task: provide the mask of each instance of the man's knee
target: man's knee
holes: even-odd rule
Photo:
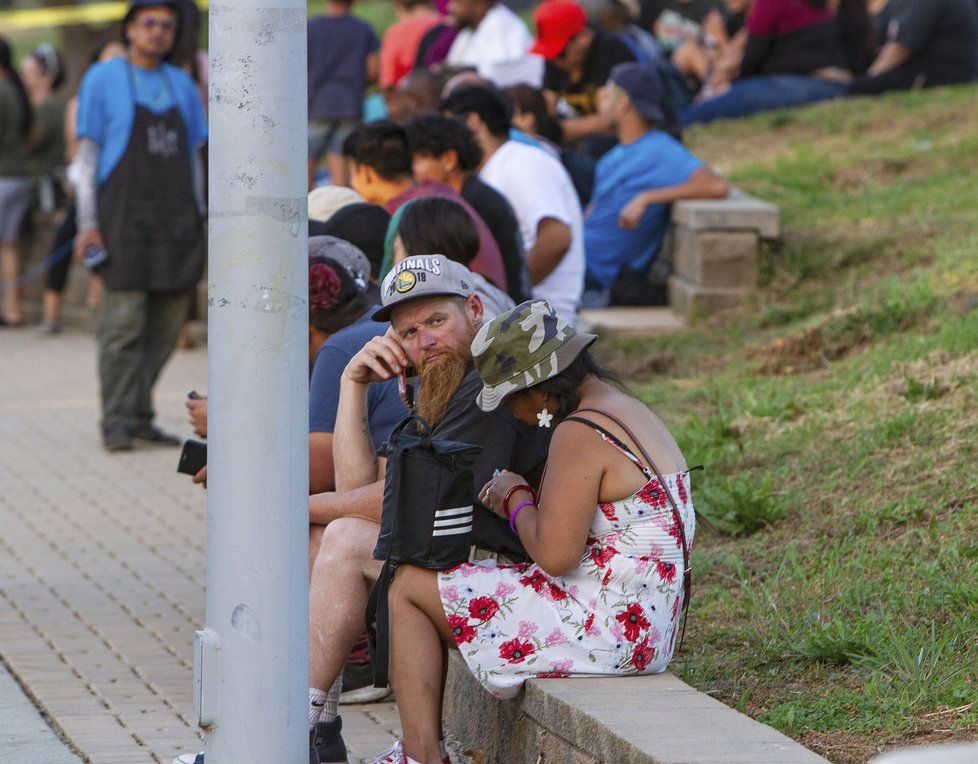
[[[341,564],[362,567],[366,562],[371,561],[380,526],[369,521],[357,518],[340,518],[329,523],[323,531],[316,560],[316,566]]]

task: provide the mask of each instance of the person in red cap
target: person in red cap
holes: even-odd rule
[[[635,57],[627,45],[617,37],[599,28],[589,25],[582,7],[571,0],[545,0],[535,11],[536,39],[530,51],[543,57],[547,61],[543,87],[564,117],[562,124],[565,142],[572,143],[589,136],[602,136],[603,140],[589,140],[581,149],[599,155],[613,144],[604,121],[598,114],[597,92],[606,82],[612,68],[618,64],[635,61]]]

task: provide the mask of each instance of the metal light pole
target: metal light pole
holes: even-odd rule
[[[206,734],[206,763],[307,762],[308,612],[308,358],[306,214],[306,0],[219,0],[210,5],[209,314],[209,443],[206,629],[197,632],[195,647],[195,713]]]

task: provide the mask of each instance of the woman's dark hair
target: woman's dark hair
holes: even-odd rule
[[[26,90],[18,73],[12,65],[12,53],[10,45],[5,38],[0,37],[0,75],[6,76],[12,83],[22,106],[21,125],[21,130],[24,137],[29,134],[33,120],[33,111]]]
[[[460,168],[466,174],[477,170],[482,160],[483,153],[470,129],[459,120],[438,113],[426,113],[413,118],[405,127],[412,155],[419,154],[439,157],[449,150],[455,150]]]
[[[617,375],[597,362],[588,349],[584,349],[568,367],[558,374],[534,386],[532,388],[553,397],[557,403],[557,410],[552,412],[558,421],[564,418],[578,408],[580,403],[580,386],[588,374],[621,388],[623,384]]]
[[[480,242],[477,229],[468,212],[455,201],[442,197],[418,198],[406,206],[400,220],[397,231],[408,255],[441,254],[466,266],[475,258],[479,250]]]
[[[320,331],[330,335],[350,325],[362,316],[368,305],[368,297],[357,288],[349,272],[334,259],[320,256],[310,256],[309,261],[309,324]]]
[[[504,89],[502,93],[513,105],[515,111],[533,114],[536,124],[537,134],[558,145],[563,141],[563,131],[558,121],[550,114],[542,90],[538,89],[526,84],[519,84]]]
[[[56,90],[65,82],[65,70],[64,61],[59,51],[52,46],[46,43],[39,46],[29,54],[37,63],[43,75],[51,78],[51,90]]]

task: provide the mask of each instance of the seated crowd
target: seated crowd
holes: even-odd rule
[[[398,21],[379,42],[360,30],[364,69],[356,99],[377,69],[388,118],[357,124],[361,112],[319,114],[310,129],[310,178],[321,154],[326,152],[335,185],[313,189],[309,195],[310,487],[309,743],[311,764],[347,761],[338,707],[344,688],[374,699],[364,646],[365,610],[383,561],[372,559],[384,506],[387,438],[410,406],[431,424],[434,438],[480,445],[473,467],[472,502],[502,517],[527,555],[510,565],[486,559],[439,571],[401,565],[390,588],[391,671],[404,737],[375,762],[448,762],[441,721],[447,647],[459,650],[465,664],[491,694],[510,699],[529,677],[644,674],[665,671],[680,639],[695,524],[689,475],[682,453],[662,422],[589,354],[595,337],[575,330],[581,305],[607,305],[622,283],[647,284],[669,224],[672,201],[726,196],[728,184],[682,145],[682,126],[856,93],[971,81],[978,77],[978,11],[973,0],[620,0],[545,0],[534,11],[535,37],[511,10],[494,0],[450,0],[438,11],[423,0],[396,0]],[[412,368],[418,382],[416,402],[399,395],[398,377]],[[206,434],[206,399],[187,403],[197,430]],[[348,16],[351,2],[332,1],[329,15]],[[316,69],[321,83],[331,77],[326,64]]]

